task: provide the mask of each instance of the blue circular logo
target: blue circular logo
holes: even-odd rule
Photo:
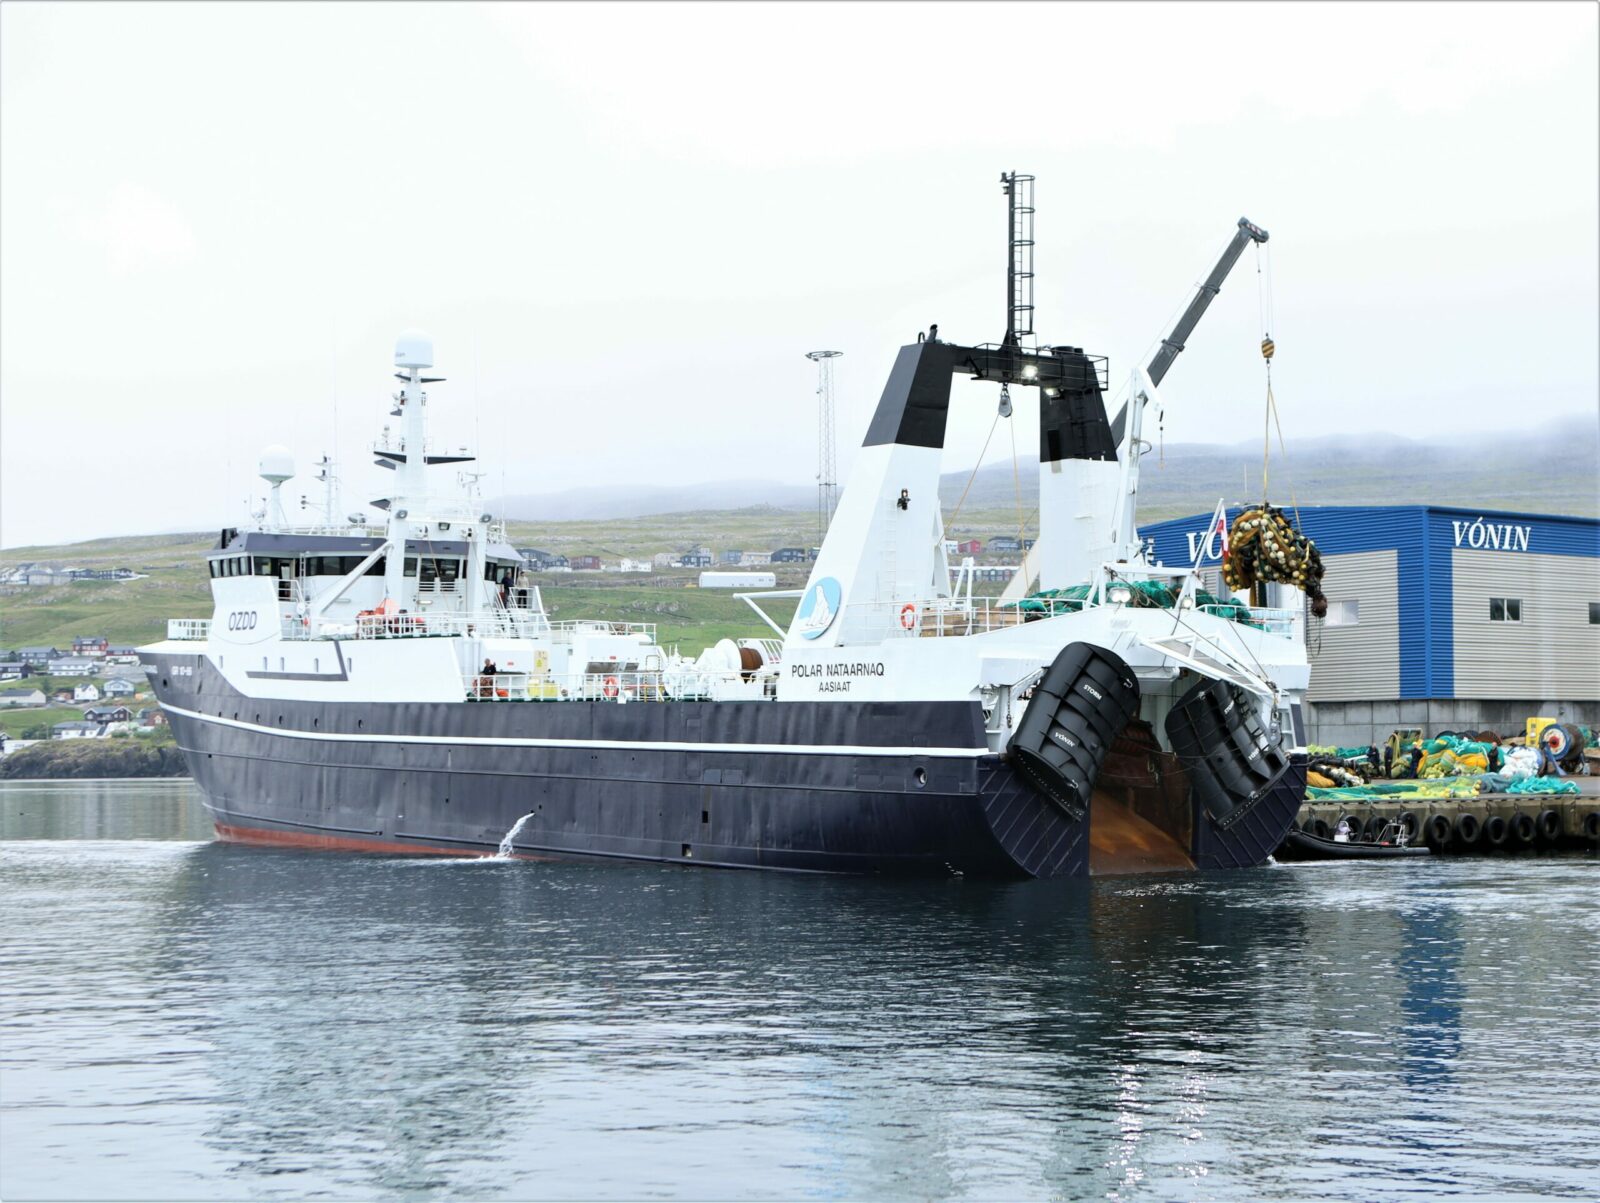
[[[794,627],[804,639],[816,639],[830,627],[840,609],[841,587],[838,581],[831,577],[823,577],[809,586],[796,614]]]

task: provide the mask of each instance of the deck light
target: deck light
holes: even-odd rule
[[[1133,591],[1125,584],[1111,585],[1106,594],[1110,602],[1119,605],[1125,605],[1131,601]]]

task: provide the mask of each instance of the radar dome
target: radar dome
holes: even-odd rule
[[[434,366],[432,339],[425,333],[410,329],[399,336],[396,343],[394,364],[398,367],[407,368],[426,368]]]
[[[288,449],[280,445],[272,445],[263,450],[260,456],[258,473],[261,478],[275,485],[282,483],[295,475],[295,467],[292,454]]]

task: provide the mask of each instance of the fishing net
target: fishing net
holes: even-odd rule
[[[1260,583],[1276,583],[1293,585],[1305,592],[1311,600],[1312,613],[1319,618],[1327,615],[1328,603],[1320,585],[1325,571],[1320,552],[1311,540],[1296,530],[1286,514],[1279,508],[1264,503],[1259,507],[1242,512],[1232,526],[1223,567],[1224,580],[1230,590],[1240,593]]]
[[[1028,614],[1048,615],[1080,612],[1087,603],[1092,590],[1088,584],[1058,589],[1038,591],[1019,601],[1001,603],[1002,608],[1014,607]],[[1135,608],[1176,608],[1181,590],[1165,583],[1151,580],[1126,580],[1117,582],[1130,588],[1131,596],[1127,604]],[[1262,630],[1263,624],[1254,619],[1248,607],[1227,598],[1220,598],[1203,589],[1196,589],[1194,597],[1195,605],[1217,616]]]

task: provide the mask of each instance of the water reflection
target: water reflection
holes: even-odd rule
[[[1241,874],[1043,884],[884,883],[641,867],[383,859],[187,844],[45,842],[5,845],[3,1114],[38,1152],[0,1167],[0,1194],[87,1195],[107,1185],[145,1197],[332,1194],[769,1197],[801,1195],[1397,1198],[1418,1189],[1578,1196],[1596,1172],[1594,1127],[1573,1110],[1600,1082],[1583,1025],[1543,1020],[1584,1006],[1597,967],[1592,860],[1440,863],[1405,873],[1290,868]],[[1507,940],[1506,910],[1528,917]],[[31,936],[9,921],[27,909]]]

